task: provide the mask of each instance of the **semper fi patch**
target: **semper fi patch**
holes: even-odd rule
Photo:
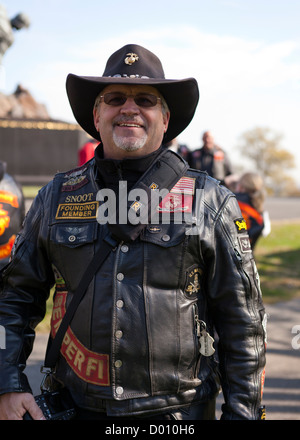
[[[192,212],[192,208],[193,198],[195,190],[195,179],[188,177],[182,177],[176,184],[162,201],[157,208],[158,213],[159,212],[173,213],[178,212]]]
[[[70,367],[78,377],[86,382],[102,386],[110,386],[109,367],[109,354],[101,354],[90,350],[81,343],[69,326],[65,334],[61,347],[61,353]],[[59,327],[66,310],[65,305],[68,292],[65,289],[64,280],[56,281],[57,289],[53,306],[51,321],[51,335],[54,337]]]

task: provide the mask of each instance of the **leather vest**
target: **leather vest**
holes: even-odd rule
[[[96,275],[78,309],[62,345],[62,356],[57,371],[57,376],[71,391],[78,405],[95,409],[97,405],[97,399],[114,399],[110,403],[124,412],[128,413],[128,400],[138,399],[139,408],[143,399],[149,404],[149,396],[178,395],[178,403],[186,403],[186,395],[194,397],[194,391],[201,381],[198,377],[200,359],[197,326],[198,308],[204,265],[200,258],[194,261],[195,243],[186,232],[193,228],[196,188],[196,178],[188,174],[178,182],[172,195],[165,198],[158,209],[171,219],[167,224],[149,224],[138,239],[132,243],[121,243],[109,257]],[[56,279],[56,291],[52,319],[51,332],[54,336],[67,304],[86,267],[97,249],[100,241],[109,232],[106,225],[99,226],[96,218],[98,205],[96,183],[90,174],[94,168],[83,169],[55,177],[51,212],[49,249]],[[174,224],[175,212],[185,219],[180,224]],[[201,193],[205,178],[197,179],[197,186]],[[152,401],[157,410],[157,400],[165,403],[161,397]],[[217,393],[217,386],[213,386],[211,394]],[[201,319],[205,318],[202,306]]]

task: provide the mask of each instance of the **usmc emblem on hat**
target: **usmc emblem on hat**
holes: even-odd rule
[[[126,65],[131,65],[137,61],[138,61],[139,58],[137,54],[133,53],[129,53],[125,55],[127,55],[127,56],[124,61]]]

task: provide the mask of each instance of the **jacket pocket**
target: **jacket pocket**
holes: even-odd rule
[[[50,236],[50,240],[58,245],[72,248],[84,245],[95,241],[97,237],[97,223],[90,223],[82,225],[63,224],[53,225],[51,231]]]
[[[53,260],[53,264],[58,268],[70,290],[72,290],[76,287],[82,276],[86,268],[92,259],[95,251],[95,244],[97,237],[97,222],[94,223],[76,224],[55,224],[51,227],[50,236],[50,243],[51,253]]]
[[[148,225],[144,230],[141,236],[141,241],[155,244],[164,248],[168,248],[180,244],[186,237],[186,224],[177,224],[171,223],[169,224],[157,224],[159,225],[152,224]]]

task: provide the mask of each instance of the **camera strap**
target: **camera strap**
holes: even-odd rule
[[[151,207],[151,192],[163,188],[170,191],[185,173],[189,165],[177,154],[164,148],[162,151],[134,187],[142,189],[149,195],[148,204],[142,205],[140,208],[144,213],[143,219],[149,220],[144,223],[134,224],[129,223],[125,224],[108,225],[110,232],[102,241],[97,251],[79,283],[77,288],[62,320],[54,339],[50,335],[48,343],[44,365],[42,372],[49,374],[55,367],[63,339],[69,325],[88,287],[94,276],[111,252],[115,250],[120,243],[134,241],[141,233],[150,221]],[[128,209],[132,208],[132,202],[129,202]]]

